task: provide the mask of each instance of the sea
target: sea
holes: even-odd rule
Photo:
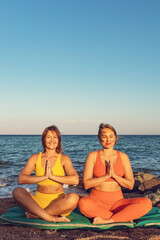
[[[20,172],[25,165],[27,161],[32,154],[41,152],[43,150],[41,142],[41,135],[0,135],[0,198],[11,197],[13,189],[18,186],[18,176]],[[158,177],[160,174],[160,135],[120,135],[118,140],[115,146],[115,149],[126,153],[129,157],[133,171],[134,172],[147,172],[153,174]],[[63,153],[69,156],[72,161],[73,165],[78,173],[80,177],[82,177],[86,158],[89,152],[101,149],[101,146],[98,139],[96,135],[62,135],[62,141]],[[64,190],[66,193],[72,191],[79,193],[79,191],[83,191],[83,189],[79,189],[76,187],[69,187],[68,185],[64,185]],[[34,192],[36,189],[36,184],[30,185],[20,185],[30,192]]]

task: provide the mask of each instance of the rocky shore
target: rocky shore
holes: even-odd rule
[[[160,229],[154,228],[137,228],[131,229],[133,228],[117,230],[108,231],[110,230],[96,232],[89,230],[60,230],[56,231],[52,230],[46,230],[17,226],[0,224],[0,240],[13,240],[11,239],[21,240],[25,239],[30,240],[46,240],[50,239],[55,240],[90,240],[97,239],[101,240],[105,239],[112,240],[117,240],[121,239],[126,240],[160,240]],[[160,177],[156,177],[153,175],[146,173],[139,172],[134,174],[135,180],[135,188],[131,191],[124,190],[124,198],[130,198],[143,196],[147,196],[152,200],[153,206],[160,206]],[[0,201],[0,216],[4,213],[10,208],[16,205],[15,201],[11,198],[2,198]],[[77,187],[79,188],[83,188],[82,181],[80,183]]]

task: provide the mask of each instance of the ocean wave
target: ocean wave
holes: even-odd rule
[[[7,185],[7,183],[0,183],[0,188],[6,187]]]
[[[0,161],[0,165],[5,165],[11,163],[8,161]]]

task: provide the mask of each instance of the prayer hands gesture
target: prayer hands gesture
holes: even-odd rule
[[[111,177],[111,170],[110,172],[111,165],[109,160],[109,162],[105,161],[106,171],[106,175],[108,175],[108,177]]]
[[[51,172],[50,163],[48,159],[46,162],[45,170],[45,174],[47,178],[47,179],[51,178],[52,174]]]
[[[114,178],[115,174],[113,166],[113,162],[112,164],[109,160],[109,162],[105,161],[106,169],[106,176],[107,174],[110,179],[111,177]]]

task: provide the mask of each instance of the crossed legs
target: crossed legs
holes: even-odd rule
[[[99,199],[99,195],[102,195],[102,191],[98,194],[99,191],[94,190],[94,196],[92,193],[87,197],[81,198],[79,201],[79,208],[81,212],[81,213],[90,218],[93,218],[93,224],[105,224],[115,222],[126,222],[131,221],[140,217],[144,215],[151,210],[152,206],[152,203],[150,199],[146,198],[140,198],[126,199],[121,198],[121,194],[120,192],[120,197],[121,199],[117,200],[117,199],[114,202],[114,195],[116,194],[116,198],[117,198],[117,193],[110,193],[106,192],[104,194],[105,198],[101,200]],[[112,200],[109,203],[108,199]],[[97,193],[97,197],[96,199],[96,195]]]
[[[35,216],[43,219],[48,221],[57,222],[67,222],[71,221],[67,218],[63,216],[59,217],[59,215],[62,215],[72,211],[76,208],[79,199],[78,195],[74,193],[70,193],[65,195],[61,198],[53,199],[55,200],[51,201],[49,205],[45,208],[40,207],[36,201],[32,198],[31,194],[24,189],[19,187],[13,190],[13,196],[18,205],[27,212],[29,216]]]

